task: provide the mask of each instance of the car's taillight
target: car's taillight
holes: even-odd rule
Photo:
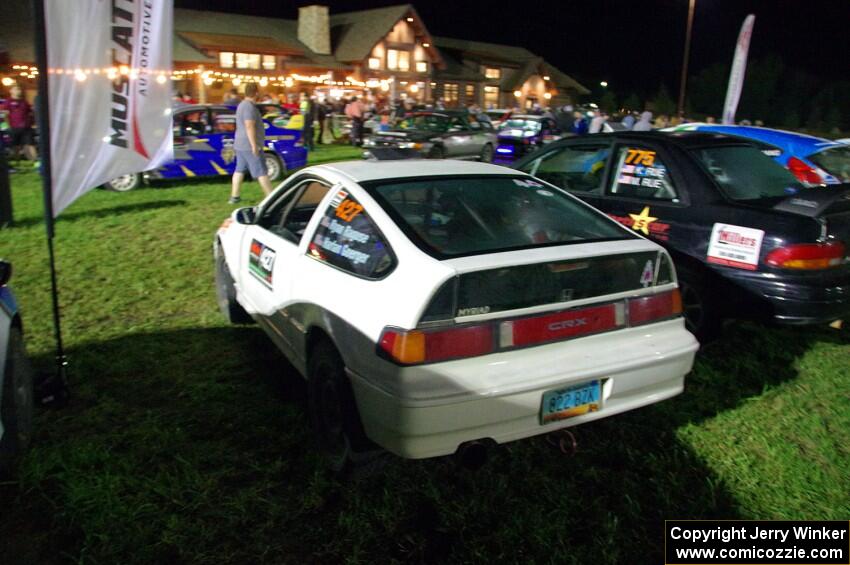
[[[846,253],[846,248],[843,243],[835,241],[834,242],[811,244],[796,244],[778,248],[773,250],[766,256],[765,261],[770,266],[787,269],[813,270],[824,269],[840,265],[844,260]]]
[[[626,327],[627,323],[625,313],[628,309],[628,326],[636,326],[679,316],[682,312],[681,298],[678,289],[647,297],[633,298],[605,304],[528,317],[441,329],[404,330],[391,327],[385,329],[379,341],[379,347],[383,354],[399,364],[410,365],[476,356],[521,347],[543,344],[595,334]]]
[[[402,364],[415,364],[440,361],[456,358],[477,356],[492,352],[494,348],[492,324],[486,324],[439,330],[404,330],[387,328],[380,339],[380,348],[394,360]]]
[[[638,298],[633,298],[628,300],[629,314],[629,326],[635,326],[653,322],[662,319],[680,315],[682,311],[681,295],[678,289],[656,295]]]
[[[811,185],[819,185],[824,183],[824,180],[821,176],[815,169],[796,157],[790,157],[787,163],[787,168],[793,173],[795,177],[803,183]]]

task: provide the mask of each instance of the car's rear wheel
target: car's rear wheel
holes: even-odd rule
[[[488,143],[482,149],[479,158],[481,162],[489,163],[493,161],[494,150],[492,145]]]
[[[274,182],[279,181],[284,176],[285,168],[281,159],[276,155],[272,153],[264,153],[265,164],[268,172],[269,181]]]
[[[10,330],[4,381],[2,388],[2,413],[3,435],[0,439],[0,473],[6,474],[11,470],[18,455],[28,448],[32,438],[33,400],[33,375],[31,366],[26,354],[22,333],[17,327]]]
[[[428,152],[427,158],[432,159],[445,159],[445,152],[443,148],[439,146],[435,146]]]
[[[253,323],[253,319],[236,300],[236,292],[233,280],[223,254],[219,248],[216,259],[215,274],[215,281],[218,305],[225,318],[232,324],[242,324]]]
[[[701,343],[706,343],[716,338],[721,333],[723,317],[718,303],[714,299],[709,286],[704,277],[697,272],[685,267],[677,268],[683,311],[687,329],[693,333]]]
[[[344,363],[338,351],[328,340],[322,339],[311,349],[308,367],[308,402],[310,419],[319,445],[326,454],[333,470],[341,471],[359,459],[365,453],[374,448],[367,438],[363,429],[350,382],[346,376]]]
[[[102,186],[109,190],[119,192],[126,192],[138,188],[142,183],[142,175],[138,173],[132,173],[123,175],[109,181]]]

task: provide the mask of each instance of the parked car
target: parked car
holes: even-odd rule
[[[515,163],[515,168],[567,190],[642,235],[662,244],[670,253],[677,266],[688,328],[704,340],[719,332],[723,317],[751,317],[789,324],[827,323],[850,315],[850,265],[847,258],[850,241],[850,191],[846,185],[829,189],[805,189],[796,178],[750,143],[734,137],[698,132],[621,132],[561,140]]]
[[[422,111],[409,114],[388,131],[380,131],[364,140],[365,158],[385,159],[424,158],[435,159],[451,158],[456,159],[476,159],[486,162],[492,161],[498,137],[488,121],[480,121],[474,116],[465,111]]]
[[[511,117],[513,113],[513,109],[491,109],[485,111],[485,112],[491,120],[493,126],[498,128],[502,123]]]
[[[798,133],[759,127],[695,123],[678,126],[669,131],[700,131],[720,133],[754,141],[767,156],[771,157],[791,171],[800,182],[808,186],[848,183],[850,179],[850,147],[840,142]]]
[[[12,272],[11,264],[0,259],[0,474],[6,474],[11,470],[18,455],[29,446],[32,435],[33,399],[33,373],[25,349],[22,322],[14,295],[8,285]]]
[[[511,159],[520,157],[562,137],[562,133],[558,128],[553,118],[536,115],[513,115],[498,126],[498,144],[496,150],[497,156],[504,159]]]
[[[175,109],[173,114],[174,160],[154,170],[120,176],[105,184],[106,189],[123,192],[138,188],[145,180],[190,178],[209,176],[230,175],[235,171],[236,157],[233,145],[236,128],[236,120],[234,108],[223,105],[190,105]],[[303,120],[302,116],[281,115],[263,118],[266,142],[263,152],[271,182],[279,180],[289,171],[304,166],[307,160],[307,150],[303,147],[302,134],[303,121],[293,124],[296,119]]]
[[[310,167],[291,177],[256,207],[239,209],[219,228],[214,241],[218,302],[230,322],[256,321],[307,380],[309,411],[319,438],[341,459],[374,443],[404,458],[423,458],[451,454],[482,441],[507,442],[606,417],[679,395],[699,344],[684,327],[673,266],[664,248],[644,239],[557,188],[510,169],[488,164],[422,160],[418,161],[350,162]]]

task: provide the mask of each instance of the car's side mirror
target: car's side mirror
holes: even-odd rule
[[[256,219],[256,208],[252,207],[246,207],[235,210],[234,217],[237,223],[244,225],[251,225],[255,223]]]
[[[0,287],[4,286],[8,283],[11,278],[12,274],[12,265],[8,262],[0,259]]]

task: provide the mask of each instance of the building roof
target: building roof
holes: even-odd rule
[[[181,9],[175,8],[174,17],[175,45],[173,57],[175,61],[206,62],[216,62],[215,58],[208,57],[200,50],[208,47],[201,46],[193,39],[204,38],[208,40],[213,36],[229,38],[228,49],[275,54],[287,49],[295,57],[291,61],[295,64],[307,67],[316,67],[328,69],[347,69],[346,65],[339,63],[333,56],[314,53],[305,45],[298,40],[297,21],[274,18],[198,10]],[[267,48],[275,48],[271,51],[257,50],[258,43]]]
[[[461,69],[455,63],[465,60],[472,60],[480,64],[491,64],[495,66],[520,66],[515,71],[503,73],[499,86],[502,91],[511,91],[521,85],[533,74],[548,75],[557,88],[574,90],[581,94],[589,94],[589,90],[575,80],[530,51],[522,47],[442,37],[433,37],[435,44],[446,56],[447,70],[452,70],[459,76],[445,77],[463,80],[480,80],[480,70],[463,65]]]
[[[336,14],[330,16],[331,35],[334,55],[339,61],[362,61],[370,54],[376,43],[390,32],[395,24],[406,14],[413,9],[408,3],[389,7]]]

